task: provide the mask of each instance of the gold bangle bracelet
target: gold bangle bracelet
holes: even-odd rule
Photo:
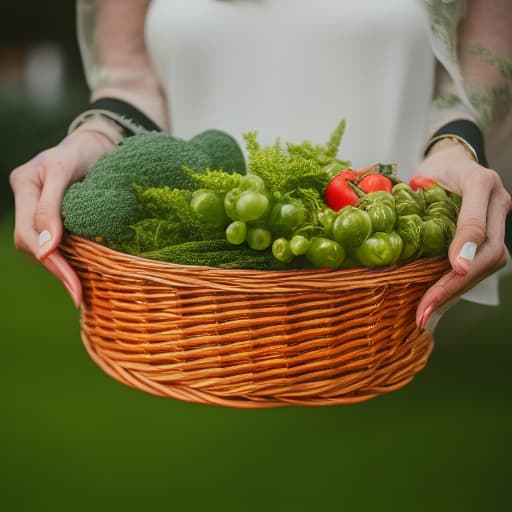
[[[426,146],[423,155],[425,159],[431,149],[435,143],[441,140],[445,139],[454,140],[460,143],[475,161],[475,162],[479,163],[479,159],[475,150],[465,139],[455,134],[442,134],[437,136],[430,139]]]

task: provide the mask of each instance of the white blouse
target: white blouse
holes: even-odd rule
[[[277,136],[283,141],[299,142],[308,139],[315,143],[323,143],[341,118],[346,118],[347,126],[340,155],[356,166],[366,166],[376,162],[398,163],[399,175],[406,179],[419,162],[426,135],[434,81],[434,58],[430,45],[426,16],[419,2],[407,0],[364,0],[350,1],[328,0],[153,0],[147,17],[146,28],[146,43],[168,98],[171,129],[174,134],[188,138],[207,128],[223,129],[235,136],[243,146],[242,133],[257,129],[261,143],[272,144]]]

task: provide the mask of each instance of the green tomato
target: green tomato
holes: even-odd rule
[[[308,250],[311,243],[309,239],[302,235],[294,235],[290,241],[290,247],[292,252],[295,256],[304,255]]]
[[[272,254],[277,260],[281,262],[288,263],[292,261],[294,256],[291,249],[289,241],[283,237],[275,239],[272,245]]]
[[[400,259],[405,260],[409,259],[419,252],[423,237],[423,223],[421,217],[416,214],[409,214],[411,215],[398,216],[396,226],[396,230],[403,242],[403,247]]]
[[[264,250],[270,247],[272,240],[272,236],[270,231],[264,227],[255,226],[247,228],[246,236],[246,240],[250,248],[257,250]]]
[[[426,214],[433,217],[438,216],[446,216],[456,223],[458,215],[458,207],[450,200],[448,199],[444,201],[439,201],[433,202],[429,204],[426,210]]]
[[[352,248],[359,245],[370,236],[372,229],[372,222],[369,215],[366,211],[360,209],[352,206],[346,206],[339,212],[334,221],[332,231],[334,240],[346,248]]]
[[[421,216],[424,214],[425,206],[425,202],[422,194],[420,194],[415,191],[406,183],[399,183],[393,186],[392,193],[395,199],[397,216],[402,216],[415,214]]]
[[[439,201],[444,201],[448,200],[448,195],[444,188],[437,184],[427,188],[421,189],[424,199],[427,205]]]
[[[318,211],[316,215],[319,222],[322,225],[324,233],[326,237],[332,237],[332,232],[334,221],[336,217],[336,212],[329,208],[325,208],[325,209]]]
[[[298,226],[304,221],[304,208],[302,205],[294,203],[285,203],[279,202],[273,206],[271,212],[269,222],[272,232],[275,233],[291,234],[297,226]]]
[[[395,209],[383,203],[381,204],[376,203],[369,206],[366,210],[371,220],[373,232],[384,232],[389,233],[392,231],[396,221],[396,214]]]
[[[442,220],[438,218],[431,218],[423,221],[423,238],[420,251],[422,255],[431,256],[440,255],[446,253],[447,249],[444,224]]]
[[[370,206],[374,204],[382,204],[394,209],[395,205],[395,200],[394,196],[390,193],[385,191],[375,191],[366,194],[362,197],[359,206],[364,209],[366,209]]]
[[[397,250],[397,242],[390,239],[390,234],[383,232],[376,232],[363,242],[360,246],[355,249],[354,253],[358,261],[365,267],[373,267],[390,265],[395,261]]]
[[[228,225],[225,232],[226,240],[230,243],[234,245],[238,245],[242,244],[245,240],[247,231],[245,222],[240,221],[234,221]]]
[[[393,257],[391,261],[391,265],[397,263],[400,258],[403,248],[403,241],[399,234],[395,231],[392,231],[389,235],[389,241],[393,251]]]
[[[424,208],[421,207],[418,202],[408,199],[404,199],[402,200],[396,201],[396,212],[398,216],[417,215],[422,216],[424,213]]]
[[[337,268],[341,266],[345,257],[345,251],[343,247],[333,240],[321,237],[312,237],[310,245],[306,253],[306,257],[314,267],[323,268]]]
[[[190,205],[193,212],[196,215],[200,222],[210,226],[221,227],[227,223],[228,219],[224,207],[224,198],[221,194],[205,189],[199,189],[193,193]]]
[[[251,190],[246,190],[241,193],[236,202],[236,210],[239,220],[246,222],[258,220],[262,218],[267,213],[269,206],[269,199],[265,194]]]

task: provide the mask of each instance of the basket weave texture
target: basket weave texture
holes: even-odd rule
[[[61,249],[81,279],[84,295],[81,316],[82,339],[90,356],[108,375],[130,386],[149,393],[192,402],[244,408],[258,408],[291,405],[333,405],[359,402],[404,387],[425,365],[433,346],[432,335],[415,327],[415,309],[425,290],[449,269],[446,257],[427,258],[398,266],[379,269],[362,269],[279,271],[257,271],[176,265],[122,254],[80,237],[66,234]]]

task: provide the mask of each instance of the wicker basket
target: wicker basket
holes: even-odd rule
[[[258,408],[288,405],[333,405],[359,402],[405,386],[425,365],[433,345],[431,335],[415,328],[415,310],[420,298],[427,288],[449,269],[449,262],[445,257],[425,259],[395,267],[376,270],[364,269],[281,271],[254,271],[177,265],[139,258],[117,252],[78,236],[66,235],[61,246],[63,252],[80,277],[84,292],[81,321],[82,338],[89,355],[108,375],[128,385],[152,394],[193,402],[244,408]]]

